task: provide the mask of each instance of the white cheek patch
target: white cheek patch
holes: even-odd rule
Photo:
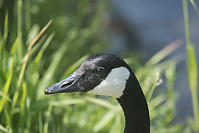
[[[115,68],[111,70],[111,71],[106,78],[107,79],[105,79],[97,86],[92,90],[87,92],[90,93],[91,93],[99,95],[110,96],[117,98],[121,97],[123,95],[123,91],[124,91],[126,85],[126,81],[127,81],[130,75],[130,74],[129,70],[125,67],[118,67],[120,68]]]

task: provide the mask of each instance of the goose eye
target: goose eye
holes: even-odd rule
[[[98,67],[97,70],[98,73],[102,73],[104,70],[104,68],[102,67]]]

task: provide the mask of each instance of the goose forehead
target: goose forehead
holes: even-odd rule
[[[81,65],[80,69],[84,70],[88,69],[92,69],[98,66],[97,62],[101,61],[99,60],[101,59],[94,59],[96,60],[86,61]]]

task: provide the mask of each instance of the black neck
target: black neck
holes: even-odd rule
[[[121,106],[124,112],[126,123],[125,129],[124,133],[150,133],[150,121],[148,108],[147,103],[141,88],[135,76],[131,74],[127,82],[126,88],[124,92],[123,96],[117,99]]]

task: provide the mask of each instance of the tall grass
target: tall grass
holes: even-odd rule
[[[194,124],[193,122],[195,132],[199,132],[199,114],[198,97],[198,83],[197,85],[198,79],[198,73],[196,57],[195,50],[194,46],[191,41],[189,19],[188,4],[187,0],[183,0],[183,5],[185,29],[186,40],[187,58],[187,70],[188,74],[189,86],[191,91],[192,97],[193,108],[194,120]],[[192,1],[193,6],[194,6],[196,10],[196,7],[194,1]]]
[[[25,1],[17,0],[17,23],[13,26],[9,26],[8,13],[5,16],[3,29],[1,29],[0,40],[0,132],[11,133],[26,133],[30,132],[49,133],[103,133],[122,133],[124,128],[124,118],[121,108],[115,100],[111,98],[78,93],[70,94],[63,94],[52,96],[44,96],[44,88],[62,79],[71,73],[87,58],[89,54],[95,53],[101,51],[106,46],[103,44],[108,44],[99,33],[102,32],[101,28],[101,21],[100,17],[103,12],[104,6],[103,1],[91,2],[88,0],[76,2],[66,1],[70,4],[73,15],[65,15],[68,17],[61,17],[61,22],[64,21],[67,32],[63,35],[64,39],[58,44],[55,38],[59,38],[60,33],[56,33],[57,27],[53,29],[56,24],[60,18],[54,18],[52,25],[47,30],[48,24],[44,30],[40,29],[40,25],[34,24],[31,17],[31,13],[29,9],[31,2],[30,0]],[[186,133],[197,132],[197,112],[192,122],[195,126],[191,126],[187,123],[173,123],[176,113],[176,103],[177,97],[174,91],[174,86],[176,74],[176,65],[181,60],[178,56],[167,60],[164,59],[178,48],[182,43],[181,39],[173,42],[156,54],[146,63],[134,70],[140,82],[149,104],[151,123],[151,132],[156,133]],[[133,56],[129,56],[124,59],[133,69],[135,65],[142,64]],[[193,72],[190,72],[190,87],[192,91],[197,89],[193,88],[197,86],[193,79]],[[190,54],[188,60],[190,64],[194,64],[194,54]],[[196,69],[195,65],[190,65],[188,70]],[[10,32],[14,26],[17,30],[11,33]],[[196,96],[195,91],[191,96]],[[193,53],[190,49],[187,53]],[[197,109],[197,104],[193,107]],[[12,34],[9,38],[8,33]],[[46,20],[46,23],[50,20]],[[45,27],[43,24],[41,27]]]

